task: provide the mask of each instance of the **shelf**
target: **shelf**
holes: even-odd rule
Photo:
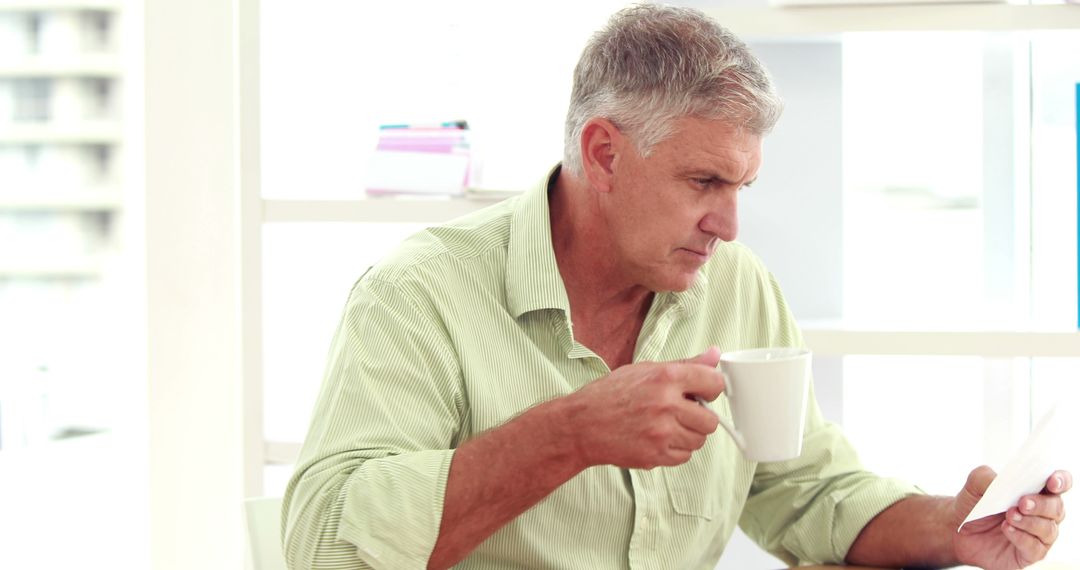
[[[273,465],[287,465],[295,463],[301,451],[302,443],[298,442],[285,442],[267,441],[264,446],[264,451],[265,463]]]
[[[76,58],[30,57],[15,61],[0,61],[0,78],[58,77],[116,77],[122,75],[122,64],[118,57],[110,55],[88,55]]]
[[[263,200],[263,221],[268,222],[343,222],[366,223],[439,223],[489,206],[500,201],[474,198],[424,197],[388,197],[351,200],[302,201],[284,200]]]
[[[116,11],[122,8],[123,2],[119,0],[0,0],[0,12],[40,12],[70,10]]]
[[[817,329],[808,328],[803,331],[806,345],[816,353],[824,355],[928,355],[973,356],[992,358],[1056,357],[1080,357],[1080,332],[967,331],[904,331]]]
[[[83,258],[75,258],[64,260],[6,260],[0,259],[0,278],[50,279],[59,278],[88,278],[100,276],[101,270],[101,264],[98,259],[88,256]]]
[[[749,38],[773,38],[838,34],[846,32],[885,31],[1016,31],[1080,29],[1080,6],[1072,5],[950,4],[908,5],[806,6],[779,8],[738,8],[705,10],[721,24],[741,36]]]
[[[0,212],[21,211],[82,212],[107,211],[115,211],[122,208],[122,200],[119,192],[114,190],[107,191],[94,191],[61,193],[35,192],[0,193]]]
[[[82,125],[62,126],[45,124],[11,124],[0,126],[0,144],[114,144],[121,140],[121,129],[119,125],[114,123],[89,123]]]

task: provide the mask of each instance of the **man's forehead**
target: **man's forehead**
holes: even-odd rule
[[[763,137],[739,125],[722,119],[707,119],[690,116],[675,120],[672,139],[685,138],[690,138],[715,145],[720,145],[747,150],[759,148]]]
[[[667,159],[679,170],[692,170],[709,171],[713,174],[727,177],[734,176],[741,178],[748,174],[755,175],[761,161],[761,137],[718,121],[710,121],[706,123],[697,118],[698,124],[682,124],[668,140]]]

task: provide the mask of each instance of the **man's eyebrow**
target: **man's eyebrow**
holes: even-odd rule
[[[689,169],[684,172],[683,176],[687,178],[704,178],[714,180],[725,185],[736,185],[737,183],[714,171],[702,169]],[[741,186],[749,187],[758,180],[758,176],[756,176]]]

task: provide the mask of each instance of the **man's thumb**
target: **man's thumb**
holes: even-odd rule
[[[956,497],[955,502],[955,507],[958,518],[957,524],[969,514],[984,494],[992,481],[997,477],[996,473],[989,467],[984,465],[977,468],[971,472],[963,488]]]
[[[985,465],[977,468],[970,473],[961,493],[966,493],[977,500],[981,497],[997,475],[993,469]]]

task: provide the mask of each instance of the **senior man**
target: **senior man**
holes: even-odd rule
[[[1045,557],[1064,515],[1061,494],[1071,486],[1071,474],[1055,472],[1043,493],[1023,499],[1017,509],[955,529],[995,476],[988,468],[975,469],[957,497],[926,497],[913,486],[865,472],[839,429],[823,420],[816,403],[810,402],[801,457],[776,463],[751,463],[718,427],[715,413],[730,414],[717,364],[720,352],[760,346],[801,346],[801,334],[772,275],[736,238],[738,192],[753,182],[761,165],[761,141],[779,117],[781,106],[767,73],[739,39],[694,10],[645,5],[621,10],[587,45],[574,73],[563,160],[529,193],[411,237],[355,284],[335,339],[313,422],[285,499],[285,553],[293,568],[713,568],[737,523],[759,544],[788,563],[851,563],[880,566],[973,564],[987,568],[1019,568]]]

